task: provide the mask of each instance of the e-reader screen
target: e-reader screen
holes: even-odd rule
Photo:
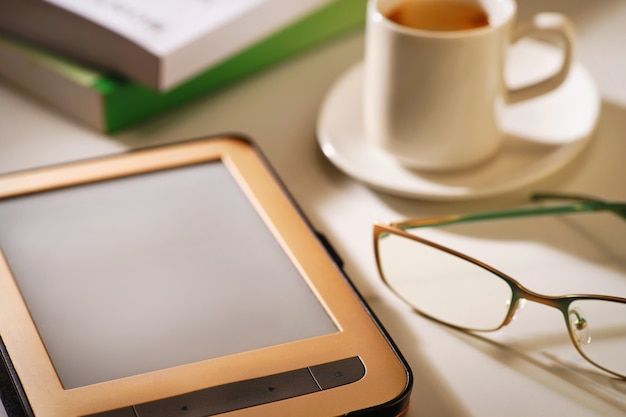
[[[15,197],[0,201],[0,245],[63,387],[69,389],[337,332],[338,328],[222,161],[219,160]]]

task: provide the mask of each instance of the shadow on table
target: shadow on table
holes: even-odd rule
[[[494,359],[506,365],[513,367],[539,383],[551,388],[553,378],[567,382],[572,386],[581,390],[585,393],[581,395],[570,396],[574,402],[587,403],[585,396],[592,396],[619,410],[626,412],[626,381],[594,368],[570,363],[548,352],[540,352],[538,356],[533,354],[522,347],[501,343],[486,336],[470,332],[464,332],[446,328],[446,330],[453,334],[463,342],[482,350],[488,349],[492,351]]]

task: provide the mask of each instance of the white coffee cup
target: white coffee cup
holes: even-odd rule
[[[498,122],[498,109],[505,105],[532,98],[555,89],[566,79],[571,64],[573,44],[573,27],[568,18],[557,13],[539,13],[527,22],[515,23],[516,5],[515,0],[444,0],[477,4],[485,11],[490,24],[477,28],[462,30],[437,31],[412,28],[392,21],[387,16],[399,3],[424,0],[370,0],[368,4],[365,57],[364,96],[364,125],[367,139],[396,159],[398,163],[410,168],[437,171],[465,168],[484,161],[494,154],[503,140],[503,135]],[[547,79],[534,84],[513,90],[506,86],[504,75],[507,48],[521,38],[532,34],[540,34],[557,38],[563,50],[563,61],[559,70]]]

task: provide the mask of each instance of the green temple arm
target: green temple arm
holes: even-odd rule
[[[587,212],[600,211],[609,211],[626,220],[626,203],[620,202],[607,202],[593,197],[571,194],[547,193],[536,193],[531,196],[531,201],[559,200],[570,201],[568,204],[549,206],[526,207],[515,209],[466,214],[462,215],[449,215],[437,217],[414,219],[404,221],[390,224],[393,226],[404,230],[422,227],[434,227],[453,224],[510,218]]]

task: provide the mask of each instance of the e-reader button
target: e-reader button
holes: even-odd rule
[[[127,408],[122,408],[108,411],[89,415],[84,417],[137,417],[132,407],[125,407]]]
[[[310,370],[321,389],[329,389],[355,382],[361,379],[365,374],[366,370],[361,360],[357,356],[345,359],[331,362],[319,365],[309,367]]]
[[[320,391],[320,389],[307,368],[231,383],[134,406],[138,417],[205,417],[294,397]]]

